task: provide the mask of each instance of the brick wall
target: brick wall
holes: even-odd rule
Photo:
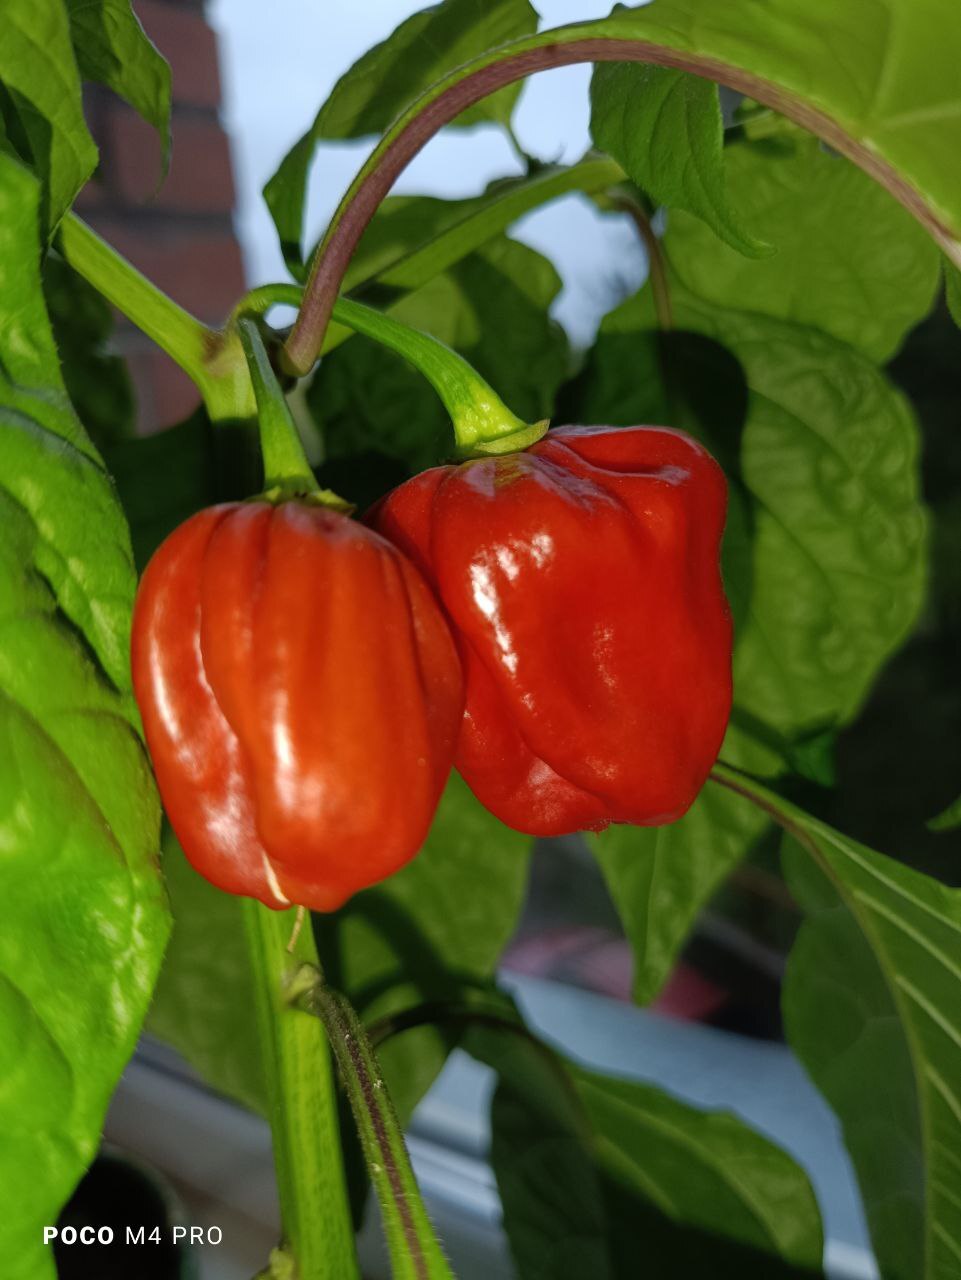
[[[92,88],[88,100],[88,121],[102,152],[97,178],[81,194],[77,210],[121,252],[173,298],[204,321],[219,324],[244,289],[243,266],[231,219],[234,197],[229,146],[218,117],[221,93],[216,37],[205,21],[202,0],[134,0],[134,7],[148,35],[171,64],[173,82],[172,161],[167,179],[159,189],[160,149],[155,133],[130,109],[108,92]],[[120,317],[116,344],[128,359],[138,395],[138,430],[145,435],[182,419],[198,402],[193,385],[164,354]]]

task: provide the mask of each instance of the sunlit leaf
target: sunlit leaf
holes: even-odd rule
[[[139,740],[129,680],[129,624],[135,580],[127,530],[107,473],[67,400],[43,303],[39,273],[38,184],[16,162],[0,155],[0,263],[6,304],[0,322],[0,842],[5,925],[0,934],[0,1041],[4,1083],[0,1093],[0,1194],[6,1207],[0,1218],[0,1251],[10,1280],[53,1276],[41,1228],[52,1223],[97,1149],[108,1099],[133,1049],[163,950],[169,921],[157,861],[159,807],[145,752]]]
[[[722,121],[716,85],[681,71],[657,66],[625,63],[597,65],[591,83],[591,130],[594,144],[620,162],[632,180],[657,204],[690,211],[738,253],[754,257],[772,252],[771,245],[746,231],[729,198],[724,170]],[[750,209],[754,226],[754,202],[752,197],[743,204]]]

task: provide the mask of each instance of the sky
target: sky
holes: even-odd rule
[[[353,0],[334,4],[313,0],[211,0],[208,17],[220,36],[224,123],[230,135],[238,194],[237,225],[250,285],[287,279],[273,226],[260,192],[290,146],[304,133],[337,79],[360,55],[423,5],[422,0]],[[627,284],[639,284],[646,269],[634,233],[624,218],[599,214],[587,200],[575,194],[531,214],[516,225],[511,234],[552,258],[565,284],[553,310],[577,344],[590,342],[599,320]],[[588,147],[588,65],[547,72],[527,80],[515,114],[515,130],[524,149],[545,160],[576,161]],[[483,125],[435,137],[400,177],[394,192],[462,196],[479,193],[492,178],[520,172],[520,164],[498,127]],[[362,141],[325,145],[313,167],[308,198],[307,241],[314,242],[373,143]],[[535,0],[544,27],[600,16],[610,11],[611,0]]]

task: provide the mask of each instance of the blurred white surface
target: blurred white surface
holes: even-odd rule
[[[653,1082],[694,1105],[732,1111],[788,1151],[809,1174],[822,1212],[825,1232],[825,1273],[828,1280],[877,1280],[857,1191],[836,1119],[786,1046],[754,1040],[702,1025],[670,1020],[626,1004],[545,980],[502,975],[532,1028],[573,1058],[603,1073]],[[151,1165],[175,1184],[187,1208],[192,1225],[220,1225],[224,1243],[201,1250],[201,1280],[250,1280],[279,1234],[279,1219],[267,1125],[201,1086],[170,1051],[148,1040],[131,1064],[111,1105],[105,1135],[108,1141]],[[408,1139],[414,1167],[430,1213],[460,1280],[511,1280],[514,1274],[501,1224],[499,1200],[487,1160],[492,1072],[457,1050],[414,1115]],[[390,1274],[375,1213],[369,1216],[360,1242],[366,1280],[389,1280]]]

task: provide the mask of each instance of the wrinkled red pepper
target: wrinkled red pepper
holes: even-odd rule
[[[206,878],[231,893],[249,895],[276,909],[298,903],[323,912],[337,908],[355,891],[384,879],[410,859],[423,843],[449,771],[463,705],[462,679],[456,650],[441,612],[418,572],[398,550],[365,526],[323,506],[292,502],[228,504],[203,511],[178,528],[159,548],[146,570],[136,600],[132,642],[133,684],[165,809],[188,858]]]
[[[567,427],[553,430],[525,452],[436,468],[418,475],[387,496],[371,515],[372,524],[409,554],[435,588],[456,633],[465,670],[467,704],[454,763],[478,797],[502,821],[521,831],[544,836],[605,827],[610,821],[654,826],[678,819],[692,803],[717,756],[730,712],[732,632],[719,571],[719,547],[727,507],[724,474],[705,449],[680,431],[658,428]]]

